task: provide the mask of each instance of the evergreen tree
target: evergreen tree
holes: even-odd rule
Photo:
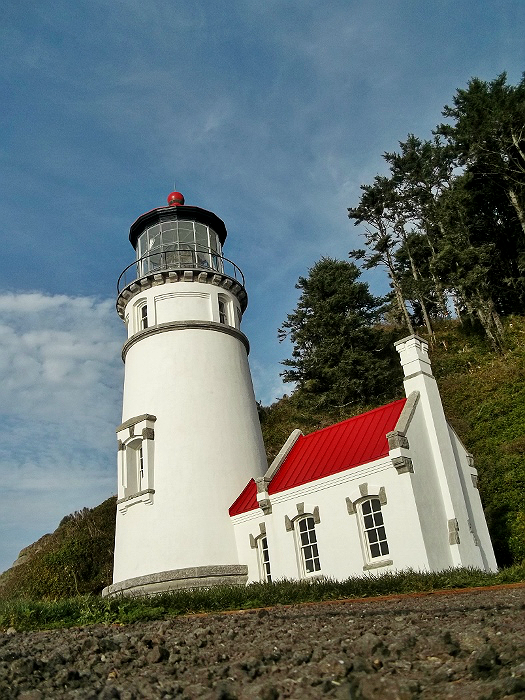
[[[449,302],[453,301],[459,319],[479,323],[495,349],[503,348],[503,325],[499,316],[521,312],[525,298],[525,78],[516,86],[508,86],[503,73],[490,83],[473,78],[466,89],[457,91],[452,106],[445,106],[443,113],[452,122],[437,126],[433,140],[425,141],[411,134],[399,145],[401,151],[383,154],[390,171],[388,176],[376,176],[372,184],[361,186],[363,193],[357,207],[348,209],[350,218],[367,226],[363,234],[367,250],[351,251],[350,257],[364,262],[364,269],[383,265],[387,268],[398,313],[411,333],[414,325],[425,325],[431,343],[433,339],[432,320],[449,316]]]
[[[356,260],[363,260],[365,269],[371,269],[383,265],[387,271],[393,291],[393,299],[399,316],[409,333],[414,334],[414,328],[406,303],[407,297],[399,276],[396,263],[396,252],[403,238],[406,221],[400,210],[400,202],[395,190],[393,180],[386,177],[376,176],[372,185],[361,185],[363,193],[357,207],[348,209],[348,217],[354,220],[355,225],[362,223],[368,224],[364,233],[365,243],[368,249],[358,249],[350,251],[349,256]]]
[[[287,368],[282,374],[285,382],[297,382],[298,390],[315,395],[319,406],[342,406],[358,401],[365,402],[394,395],[398,390],[401,374],[397,355],[392,346],[393,336],[378,325],[384,306],[384,300],[371,294],[367,283],[358,281],[361,272],[355,264],[324,257],[310,269],[308,277],[300,277],[296,287],[301,293],[296,309],[288,317],[279,330],[280,340],[289,336],[293,345],[292,357],[281,363]]]
[[[456,156],[458,164],[470,170],[476,168],[490,181],[493,189],[502,189],[508,198],[521,229],[521,237],[525,240],[525,76],[517,86],[507,85],[506,74],[502,73],[490,83],[475,77],[469,81],[467,89],[458,89],[453,99],[453,106],[444,106],[443,115],[453,120],[454,124],[440,124],[435,132],[446,137]]]

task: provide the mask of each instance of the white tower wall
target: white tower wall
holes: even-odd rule
[[[267,464],[248,362],[248,341],[239,329],[243,288],[225,275],[208,272],[189,271],[155,276],[146,284],[136,285],[121,311],[128,328],[128,339],[123,348],[125,371],[122,424],[117,430],[119,442],[119,476],[113,585],[105,589],[105,595],[142,593],[181,587],[207,586],[216,583],[243,583],[247,578],[247,566],[239,564],[234,533],[227,510],[250,478],[265,473]]]

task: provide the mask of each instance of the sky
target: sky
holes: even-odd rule
[[[357,204],[361,186],[386,170],[382,157],[410,133],[429,139],[444,106],[474,75],[489,81],[505,70],[511,83],[518,83],[525,68],[524,0],[282,0],[178,1],[174,0],[52,0],[42,3],[6,0],[0,30],[0,169],[2,238],[0,304],[0,472],[3,488],[0,516],[0,572],[10,566],[22,548],[55,528],[64,515],[99,503],[116,492],[116,427],[120,422],[123,367],[120,354],[125,328],[114,310],[117,277],[135,256],[128,240],[129,227],[140,214],[164,204],[172,189],[182,191],[188,204],[211,210],[224,220],[229,233],[223,253],[244,271],[249,300],[242,327],[251,342],[250,362],[257,399],[267,406],[292,388],[280,380],[281,361],[290,355],[290,347],[277,341],[277,329],[297,304],[296,280],[323,256],[347,259],[348,251],[360,246],[359,231],[347,217],[347,208]],[[378,273],[363,275],[377,295],[388,287]]]

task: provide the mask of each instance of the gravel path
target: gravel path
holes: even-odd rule
[[[57,699],[108,700],[139,700],[143,698],[227,700],[262,700],[328,698],[356,700],[491,700],[496,699],[525,700],[525,587],[509,587],[498,590],[478,590],[473,592],[286,607],[229,614],[178,618],[167,621],[108,627],[101,626],[28,633],[0,633],[0,700],[39,700]]]

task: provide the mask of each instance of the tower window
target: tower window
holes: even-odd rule
[[[223,298],[219,295],[218,302],[219,318],[219,322],[225,325],[229,325],[228,310],[228,302]]]
[[[117,504],[120,511],[125,512],[128,507],[137,503],[144,503],[151,504],[154,491],[154,425],[156,417],[149,414],[144,414],[129,419],[117,428],[118,444],[118,461],[119,479]]]
[[[138,449],[138,464],[139,480],[141,484],[144,480],[145,473],[144,468],[144,456],[142,443]]]
[[[128,496],[139,492],[144,482],[145,471],[144,468],[144,457],[142,445],[142,440],[139,438],[127,443],[125,447],[124,459],[125,459],[123,476],[124,486],[124,495]]]
[[[148,311],[147,304],[143,304],[140,308],[140,329],[143,330],[148,328]]]

